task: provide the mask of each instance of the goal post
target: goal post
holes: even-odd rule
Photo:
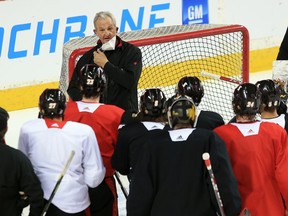
[[[147,88],[158,87],[162,89],[167,97],[172,96],[175,92],[175,87],[179,80],[184,76],[196,76],[202,81],[204,88],[204,96],[199,106],[201,109],[215,111],[222,115],[226,122],[232,118],[233,114],[231,103],[233,92],[238,83],[249,81],[249,35],[248,31],[244,26],[240,25],[208,24],[194,24],[190,25],[176,25],[119,33],[119,35],[124,41],[128,41],[141,49],[142,55],[143,68],[138,85],[138,97],[142,94],[143,90]],[[66,93],[67,87],[75,66],[79,58],[87,51],[96,45],[97,36],[87,36],[86,37],[74,39],[64,44],[63,51],[63,57],[60,80],[60,88]],[[203,71],[216,75],[214,76],[205,76]],[[225,77],[228,79],[215,79],[215,77]],[[229,79],[236,82],[228,82]]]

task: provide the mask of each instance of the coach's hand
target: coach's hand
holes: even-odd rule
[[[93,59],[94,63],[103,68],[104,68],[105,64],[109,61],[108,60],[106,56],[103,51],[99,50],[95,51],[93,53],[94,58],[93,56]]]

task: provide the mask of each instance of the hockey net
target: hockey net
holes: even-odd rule
[[[200,109],[218,112],[223,117],[226,122],[232,118],[233,114],[231,103],[233,92],[238,82],[249,82],[249,75],[248,71],[249,63],[249,35],[247,30],[244,26],[238,25],[195,24],[193,25],[181,25],[169,26],[119,33],[119,35],[123,40],[128,41],[141,49],[143,58],[143,68],[138,87],[138,96],[140,97],[144,89],[154,87],[162,88],[167,98],[172,96],[175,92],[175,87],[179,80],[184,76],[196,76],[202,81],[204,88],[204,96],[199,106]],[[95,36],[87,36],[82,38],[74,39],[66,43],[63,48],[63,57],[60,80],[60,87],[65,93],[77,61],[83,54],[95,45],[98,38]],[[203,75],[202,71],[213,74],[213,76]],[[233,82],[229,82],[230,78]],[[219,78],[224,76],[224,79]]]

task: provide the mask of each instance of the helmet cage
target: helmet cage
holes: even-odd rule
[[[196,107],[192,99],[187,96],[178,96],[180,97],[176,98],[168,109],[167,113],[169,126],[172,128],[174,128],[176,124],[190,124],[192,127],[194,123],[196,118]]]

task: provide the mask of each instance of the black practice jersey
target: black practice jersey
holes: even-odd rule
[[[201,155],[205,152],[210,153],[211,163],[221,196],[223,203],[225,212],[227,216],[234,216],[239,214],[241,209],[241,201],[236,179],[233,173],[228,154],[224,143],[212,130],[187,128],[169,131],[163,130],[155,130],[151,131],[143,148],[143,151],[137,163],[136,168],[130,186],[130,193],[127,202],[127,216],[170,216],[181,215],[216,216],[217,204],[209,175]]]

